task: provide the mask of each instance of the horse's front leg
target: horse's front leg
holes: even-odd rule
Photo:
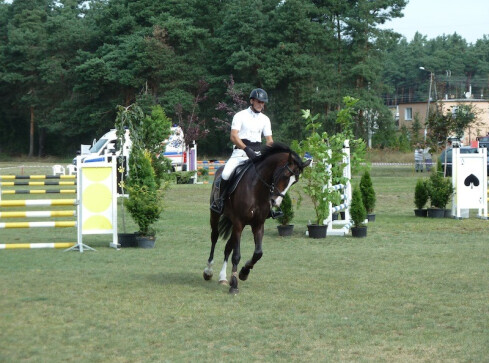
[[[254,266],[261,258],[263,254],[262,249],[262,241],[264,233],[264,224],[259,225],[261,226],[256,227],[255,225],[252,229],[254,236],[255,247],[253,255],[251,259],[246,262],[245,266],[243,266],[239,274],[239,278],[243,281],[247,279],[249,274],[251,270]]]
[[[234,227],[231,238],[234,242],[232,259],[232,273],[230,281],[230,286],[229,293],[234,294],[239,293],[238,284],[238,274],[237,270],[241,258],[240,249],[240,240],[243,227]]]

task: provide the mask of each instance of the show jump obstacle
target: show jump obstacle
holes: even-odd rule
[[[452,183],[454,190],[454,194],[452,200],[452,216],[459,219],[464,218],[468,218],[470,209],[477,209],[479,218],[484,219],[488,219],[487,196],[487,150],[484,148],[479,148],[477,153],[473,153],[461,154],[458,147],[452,148]]]
[[[334,236],[344,236],[349,233],[351,226],[350,208],[352,192],[351,191],[351,172],[350,155],[349,140],[345,140],[342,151],[343,155],[343,175],[345,182],[344,184],[340,184],[332,185],[330,177],[328,184],[323,187],[328,189],[332,192],[337,191],[341,193],[340,195],[341,203],[334,207],[330,201],[329,205],[329,217],[323,221],[323,224],[327,224],[327,235]],[[332,220],[333,213],[340,212],[340,211],[344,212],[344,220]],[[338,226],[340,228],[333,228]],[[329,169],[331,173],[331,167]]]
[[[79,158],[77,164],[78,175],[40,175],[22,176],[8,175],[0,176],[0,229],[9,228],[36,228],[41,227],[52,228],[77,227],[77,242],[45,243],[2,243],[0,239],[0,249],[39,248],[68,248],[68,250],[77,250],[81,252],[94,249],[83,243],[83,235],[94,234],[112,234],[111,247],[117,248],[117,226],[116,163],[115,159],[108,163],[81,163]],[[28,189],[22,190],[14,189],[2,190],[2,187],[31,186],[70,186],[76,184],[76,199],[46,199],[2,200],[2,195],[17,194],[45,194],[49,193],[68,194],[75,193],[74,189]],[[76,220],[28,221],[2,222],[3,219],[14,218],[56,218],[58,217],[76,217]],[[69,210],[55,210],[3,211],[3,208],[48,207],[77,207]],[[25,181],[25,179],[31,180],[50,179],[47,181]]]

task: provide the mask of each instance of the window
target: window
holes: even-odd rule
[[[407,107],[405,110],[405,120],[412,120],[412,109],[411,107]]]

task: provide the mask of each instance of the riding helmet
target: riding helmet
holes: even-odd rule
[[[261,89],[262,88],[258,88],[252,90],[249,97],[251,99],[256,99],[262,102],[268,103],[268,96],[265,90]]]

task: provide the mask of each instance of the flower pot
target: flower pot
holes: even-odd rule
[[[444,217],[447,218],[452,218],[452,213],[451,209],[445,209],[444,212]]]
[[[363,227],[351,227],[352,237],[358,238],[362,238],[367,236],[367,227],[365,226],[361,226]]]
[[[118,236],[118,244],[119,244],[121,248],[135,247],[139,247],[136,239],[136,234],[132,233],[119,233]]]
[[[312,224],[308,225],[307,226],[310,239],[311,238],[325,238],[327,233],[327,225],[323,225]]]
[[[375,214],[367,214],[368,223],[369,222],[374,222],[375,220]]]
[[[415,209],[414,212],[415,212],[415,216],[418,217],[427,217],[427,209]]]
[[[154,248],[155,242],[155,236],[138,236],[136,237],[137,241],[137,244],[139,248]]]
[[[433,218],[444,218],[445,212],[445,210],[444,209],[434,208],[428,208],[428,217]]]
[[[277,227],[279,235],[280,236],[291,236],[293,232],[294,225],[278,225]]]

